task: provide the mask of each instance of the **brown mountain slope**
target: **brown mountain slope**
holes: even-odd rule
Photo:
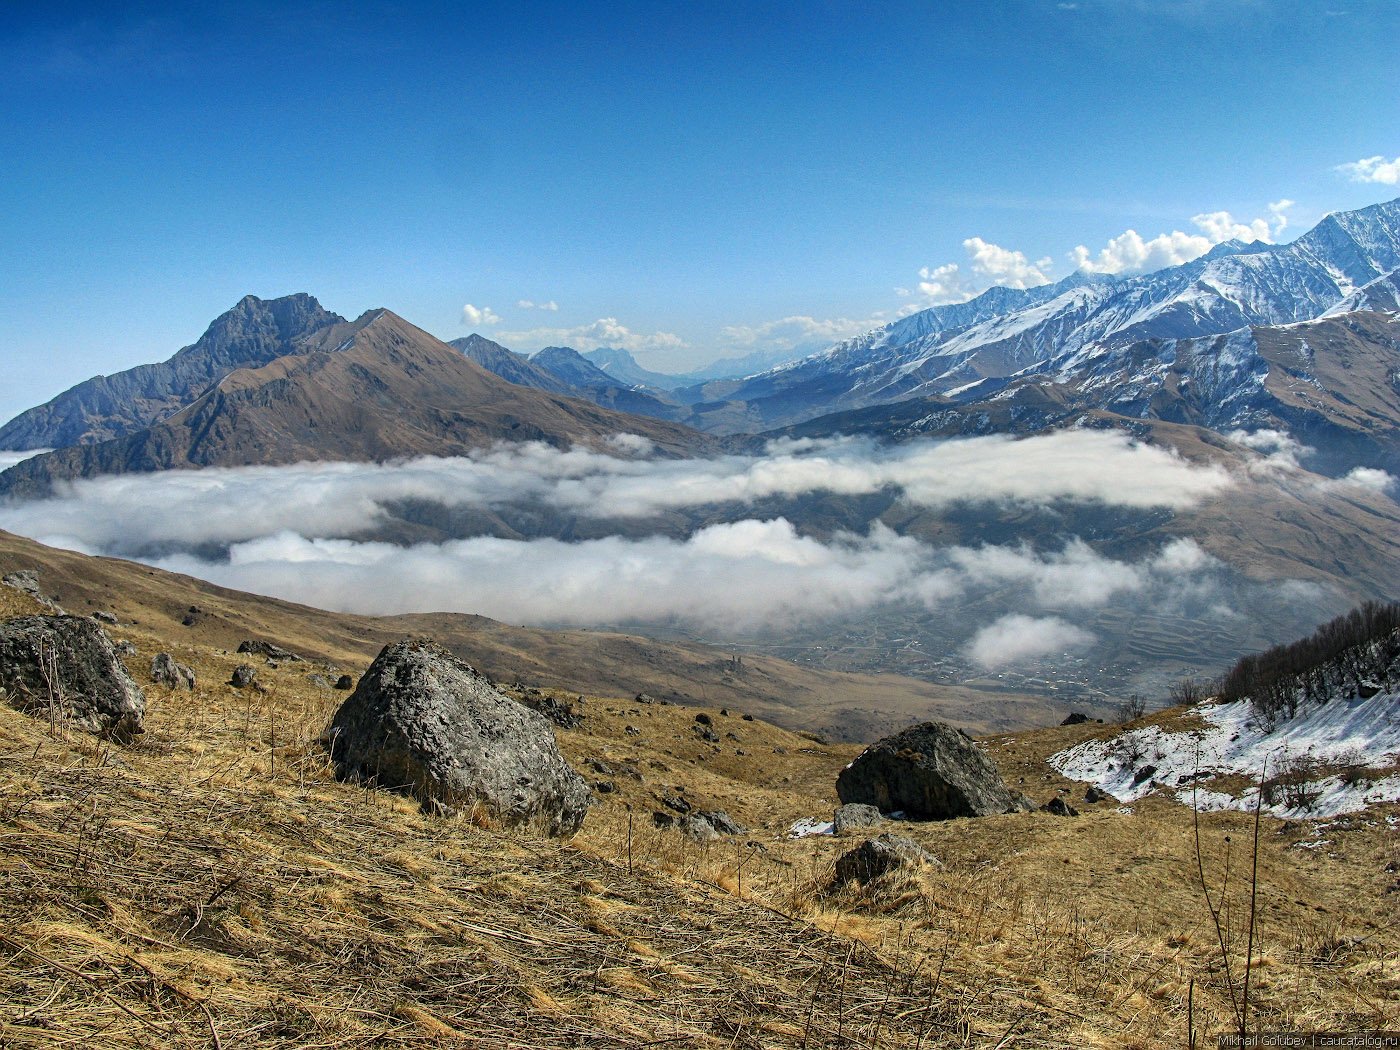
[[[640,434],[668,453],[703,451],[714,446],[714,440],[681,426],[613,412],[584,401],[517,386],[496,377],[444,343],[387,310],[375,310],[354,321],[325,327],[304,345],[304,352],[279,358],[259,368],[234,370],[190,406],[163,422],[121,438],[59,450],[25,461],[0,476],[0,492],[30,497],[44,494],[55,480],[181,468],[326,461],[383,461],[402,457],[459,454],[502,440],[597,446],[618,433]]]
[[[444,613],[373,617],[334,613],[223,588],[193,578],[118,559],[88,557],[0,531],[0,575],[22,569],[36,569],[43,589],[73,613],[109,610],[137,628],[231,651],[248,638],[270,640],[309,657],[344,667],[363,667],[385,643],[410,635],[430,635],[498,681],[612,696],[630,696],[643,692],[684,704],[706,703],[752,713],[794,729],[817,730],[848,739],[868,739],[923,717],[939,716],[975,731],[1001,731],[1056,722],[1064,713],[1045,698],[940,685],[905,677],[816,670],[771,657],[745,655],[737,666],[728,652],[703,645],[660,641],[609,632],[545,630],[513,626],[478,616]]]

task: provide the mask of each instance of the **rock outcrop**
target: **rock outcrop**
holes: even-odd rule
[[[988,757],[967,734],[945,723],[930,720],[874,743],[840,773],[836,791],[842,803],[862,803],[874,806],[884,813],[901,812],[910,819],[933,820],[1006,813],[1019,804]]]
[[[10,705],[33,716],[66,724],[122,742],[142,732],[146,697],[121,662],[112,642],[98,623],[87,617],[59,616],[28,616],[0,622],[0,692]]]
[[[591,798],[587,783],[564,761],[546,718],[499,693],[484,676],[431,641],[412,639],[385,646],[334,717],[331,726],[331,748],[342,775],[367,779],[383,787],[409,792],[427,807],[468,808],[478,806],[506,825],[537,823],[551,835],[572,835],[581,825]]]
[[[833,834],[839,836],[852,829],[873,827],[883,823],[884,819],[878,808],[868,804],[850,803],[840,807],[835,811],[833,819]]]

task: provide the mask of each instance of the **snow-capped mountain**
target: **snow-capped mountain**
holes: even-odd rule
[[[1125,279],[1077,273],[1059,283],[1027,290],[995,288],[966,303],[924,310],[802,360],[746,379],[723,393],[723,400],[746,402],[748,421],[778,427],[837,411],[941,394],[960,402],[983,400],[1018,376],[1038,374],[1069,380],[1090,365],[1102,375],[1112,370],[1102,357],[1150,341],[1182,341],[1222,335],[1256,326],[1279,326],[1317,318],[1354,300],[1354,309],[1385,309],[1396,299],[1395,273],[1400,267],[1400,204],[1400,200],[1329,216],[1294,242],[1278,245],[1227,241],[1194,262]]]

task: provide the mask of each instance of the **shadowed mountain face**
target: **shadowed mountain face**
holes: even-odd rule
[[[477,334],[450,341],[448,345],[455,347],[467,357],[495,375],[515,384],[554,393],[578,396],[578,391],[571,383],[533,362],[527,357]]]
[[[612,436],[627,432],[649,439],[662,453],[695,453],[711,448],[714,440],[677,425],[618,414],[581,400],[551,394],[508,383],[388,310],[375,310],[353,323],[335,323],[300,341],[299,354],[281,357],[264,366],[231,372],[189,406],[156,425],[113,440],[64,448],[24,461],[0,476],[0,492],[29,497],[45,494],[54,480],[181,468],[328,461],[376,462],[421,455],[457,455],[501,441],[541,441],[561,448],[573,444],[600,447]]]
[[[297,350],[304,340],[345,319],[323,309],[314,297],[301,293],[266,301],[249,295],[214,321],[199,340],[164,362],[143,365],[109,376],[98,376],[77,385],[44,404],[24,412],[0,428],[0,449],[52,448],[94,443],[130,434],[172,416],[204,393],[209,387],[236,369],[257,367]]]

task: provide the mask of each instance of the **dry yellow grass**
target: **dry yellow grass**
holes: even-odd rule
[[[154,651],[168,650],[199,673],[195,693],[149,687],[148,733],[126,749],[0,710],[0,1046],[677,1046],[682,1047],[1155,1046],[1186,1041],[1189,990],[1204,1046],[1232,1023],[1220,951],[1198,889],[1189,811],[1163,800],[1089,806],[1077,820],[1029,814],[896,827],[918,839],[941,863],[863,888],[831,888],[833,860],[858,839],[786,839],[793,819],[830,814],[836,772],[858,751],[708,708],[719,743],[703,742],[693,729],[696,709],[590,695],[579,705],[583,726],[557,734],[568,757],[591,781],[610,781],[577,839],[565,844],[422,815],[407,799],[335,781],[318,737],[342,695],[310,684],[307,663],[260,668],[265,693],[223,685],[241,656],[119,604],[124,622],[111,632],[137,645],[130,669],[144,683]],[[1400,938],[1396,937],[1395,806],[1322,827],[1265,820],[1252,998],[1261,1027],[1400,1027]],[[1048,769],[1047,754],[1109,727],[1088,725],[993,738],[987,745],[1009,781],[1042,802],[1060,789],[1083,792]],[[1218,887],[1228,846],[1232,964],[1240,965],[1249,817],[1219,813],[1202,819],[1207,865]],[[705,846],[651,824],[663,794],[681,794],[697,809],[724,809],[754,831]],[[0,618],[38,611],[27,597],[0,587]],[[227,614],[247,618],[254,609],[229,592]],[[318,653],[345,653],[327,638]]]

